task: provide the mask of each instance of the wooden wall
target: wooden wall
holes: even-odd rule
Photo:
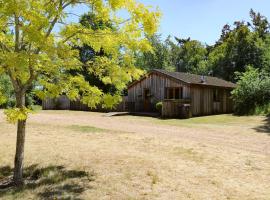
[[[130,87],[128,90],[128,102],[132,102],[135,103],[135,111],[143,111],[143,105],[144,99],[143,95],[144,89],[150,89],[151,99],[151,104],[153,110],[155,108],[155,104],[160,101],[163,101],[165,97],[165,88],[168,87],[183,87],[183,98],[185,99],[190,98],[190,89],[189,85],[179,81],[170,79],[165,76],[154,74],[151,74],[146,78]]]
[[[201,86],[192,86],[191,89],[191,103],[192,115],[195,116],[211,115],[212,114],[230,113],[233,112],[233,104],[232,100],[230,96],[231,89],[217,88],[213,87]],[[219,94],[219,101],[214,102],[214,96],[213,94],[215,89],[217,89]]]
[[[174,101],[169,101],[165,102],[165,87],[183,87],[183,99],[187,99],[190,100],[192,116],[199,116],[215,114],[228,113],[233,112],[233,103],[230,96],[231,89],[221,88],[217,87],[196,85],[190,85],[185,83],[156,73],[152,73],[147,77],[131,86],[128,90],[128,101],[131,106],[132,104],[132,111],[144,111],[144,89],[150,89],[151,98],[150,96],[152,109],[154,112],[155,104],[162,100],[166,108],[163,112],[165,112],[164,115],[169,116],[173,116],[179,111],[175,111],[181,104],[177,103]],[[220,100],[216,102],[214,100],[214,92],[215,88],[219,90]],[[167,113],[171,111],[171,114]]]

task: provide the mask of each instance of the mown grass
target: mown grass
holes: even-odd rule
[[[196,128],[197,127],[202,127],[202,125],[209,126],[213,125],[232,126],[253,125],[262,121],[262,118],[266,118],[263,116],[255,116],[257,117],[251,116],[238,116],[230,114],[223,114],[219,115],[213,115],[209,116],[195,117],[188,119],[161,119],[150,117],[137,117],[129,116],[132,118],[139,120],[149,121],[155,124],[165,125],[180,126]]]
[[[71,130],[76,132],[87,133],[95,133],[110,132],[110,130],[106,129],[99,128],[91,126],[86,126],[76,125],[73,125],[66,127]]]

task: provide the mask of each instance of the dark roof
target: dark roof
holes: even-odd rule
[[[235,88],[236,86],[237,85],[233,83],[216,77],[208,76],[204,76],[205,78],[205,82],[202,82],[201,80],[202,76],[200,75],[193,74],[180,72],[170,72],[163,70],[159,69],[155,69],[150,72],[150,73],[153,72],[161,73],[162,74],[173,78],[184,82],[189,84],[204,85],[220,87],[231,88]]]
[[[177,72],[169,72],[164,70],[158,69],[154,69],[156,70],[152,70],[152,72],[157,72],[165,75],[171,77],[189,84],[205,85],[212,86],[222,87],[231,88],[235,88],[236,86],[237,85],[233,83],[216,77],[208,76],[204,76],[204,82],[202,82],[202,76],[200,75],[193,74],[189,73]]]

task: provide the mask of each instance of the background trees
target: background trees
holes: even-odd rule
[[[142,68],[148,71],[154,69],[165,69],[169,71],[173,71],[174,69],[173,65],[171,64],[170,55],[170,48],[168,43],[161,40],[161,36],[159,35],[148,36],[148,38],[153,48],[152,51],[146,52],[139,52],[136,56],[136,64]]]

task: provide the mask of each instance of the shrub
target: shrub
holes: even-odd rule
[[[269,114],[264,112],[269,112],[270,96],[270,76],[266,72],[260,71],[251,67],[248,67],[247,71],[243,73],[238,73],[239,80],[237,83],[237,88],[232,92],[232,96],[234,101],[235,109],[235,113],[240,115],[247,114]]]
[[[262,106],[257,106],[255,109],[255,113],[253,114],[260,115],[270,115],[270,103],[267,104]]]
[[[156,108],[159,112],[160,114],[162,111],[162,105],[163,107],[162,102],[158,102],[157,104],[156,102]]]

